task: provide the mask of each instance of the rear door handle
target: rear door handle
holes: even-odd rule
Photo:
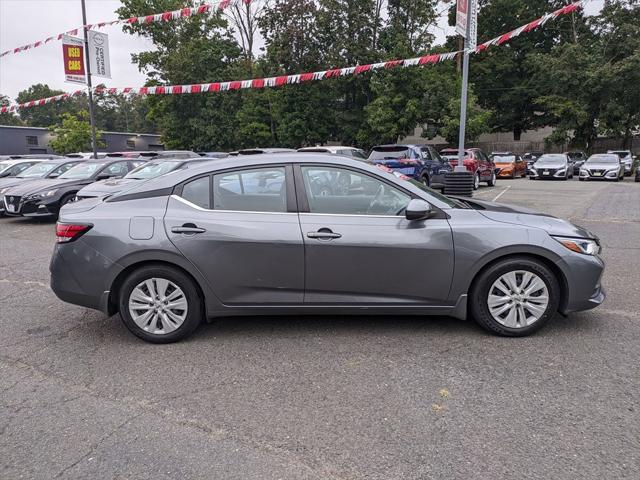
[[[341,238],[342,236],[341,234],[332,232],[330,229],[324,228],[315,232],[311,232],[307,233],[307,237],[309,238],[323,240],[329,240]]]
[[[185,234],[190,235],[207,232],[204,228],[200,228],[193,224],[188,223],[181,226],[172,227],[171,230],[173,233],[180,234]]]

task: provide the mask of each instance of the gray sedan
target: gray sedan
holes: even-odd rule
[[[508,336],[524,336],[540,328],[558,312],[566,314],[599,306],[605,297],[600,281],[604,266],[598,240],[593,234],[566,221],[521,208],[443,196],[416,182],[404,180],[370,165],[349,158],[328,155],[290,153],[225,159],[158,177],[107,199],[90,199],[64,206],[56,228],[58,240],[51,263],[51,287],[61,300],[113,314],[119,312],[128,330],[144,340],[160,343],[176,341],[190,334],[203,320],[223,316],[263,314],[375,314],[448,315],[461,319],[472,318],[492,333]]]

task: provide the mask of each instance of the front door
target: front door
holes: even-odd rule
[[[270,166],[261,168],[245,168],[203,176],[186,182],[179,193],[170,197],[165,218],[166,232],[172,242],[181,252],[206,278],[219,300],[225,305],[274,305],[301,304],[303,300],[304,282],[304,248],[297,215],[290,167]]]
[[[329,165],[301,165],[296,175],[296,189],[303,192],[300,208],[300,222],[305,245],[305,303],[324,305],[381,305],[385,304],[420,305],[443,305],[449,293],[454,264],[452,235],[448,220],[435,218],[419,222],[409,221],[404,218],[404,210],[411,199],[410,194],[367,172]],[[317,188],[330,178],[340,178],[341,189],[334,190]]]

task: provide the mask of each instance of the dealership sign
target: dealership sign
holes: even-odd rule
[[[471,49],[475,49],[477,45],[477,0],[457,0],[456,11],[456,33],[460,35],[467,40],[468,43],[466,48]],[[467,38],[467,24],[469,21],[469,34]]]
[[[84,42],[78,38],[64,35],[62,39],[65,80],[67,82],[85,84],[86,82],[86,74],[84,52]]]
[[[109,51],[109,44],[108,35],[97,31],[91,30],[87,32],[88,36],[88,50],[91,75],[106,78],[111,78]]]

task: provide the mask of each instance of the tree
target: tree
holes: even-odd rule
[[[538,114],[535,98],[544,93],[532,75],[534,64],[533,57],[545,53],[550,53],[559,42],[574,42],[579,33],[587,29],[581,12],[570,16],[558,18],[551,24],[520,36],[508,43],[471,58],[470,81],[475,85],[479,103],[482,107],[492,111],[491,128],[496,131],[512,131],[515,141],[520,140],[522,132],[543,126],[544,122]],[[517,27],[548,12],[566,5],[566,0],[479,0],[478,31],[482,33],[479,41],[490,39]],[[453,14],[450,18],[450,24],[453,19]]]
[[[83,111],[75,115],[68,113],[63,113],[61,123],[50,127],[49,128],[54,138],[50,141],[50,147],[58,154],[65,154],[82,151],[87,151],[92,149],[91,129],[87,113]],[[97,142],[101,137],[101,132],[97,130],[96,135]]]
[[[32,108],[26,108],[19,111],[20,118],[26,125],[34,127],[48,127],[60,123],[65,113],[75,114],[88,108],[86,97],[85,95],[77,97],[73,97],[61,102],[56,102]],[[35,84],[24,90],[19,93],[16,99],[17,103],[24,103],[33,100],[37,100],[58,95],[65,93],[64,91],[51,89],[47,84]]]
[[[13,126],[23,125],[23,123],[20,119],[16,114],[12,112],[6,113],[0,113],[0,125]],[[11,102],[7,96],[0,94],[0,107],[10,106]]]
[[[465,132],[465,142],[476,142],[480,135],[489,131],[489,124],[491,112],[483,109],[478,105],[477,98],[471,88],[468,94],[467,117]],[[460,96],[450,98],[441,120],[441,125],[439,129],[439,134],[445,138],[449,144],[457,145],[459,140],[460,118]],[[459,92],[461,87],[459,82],[457,88]]]

